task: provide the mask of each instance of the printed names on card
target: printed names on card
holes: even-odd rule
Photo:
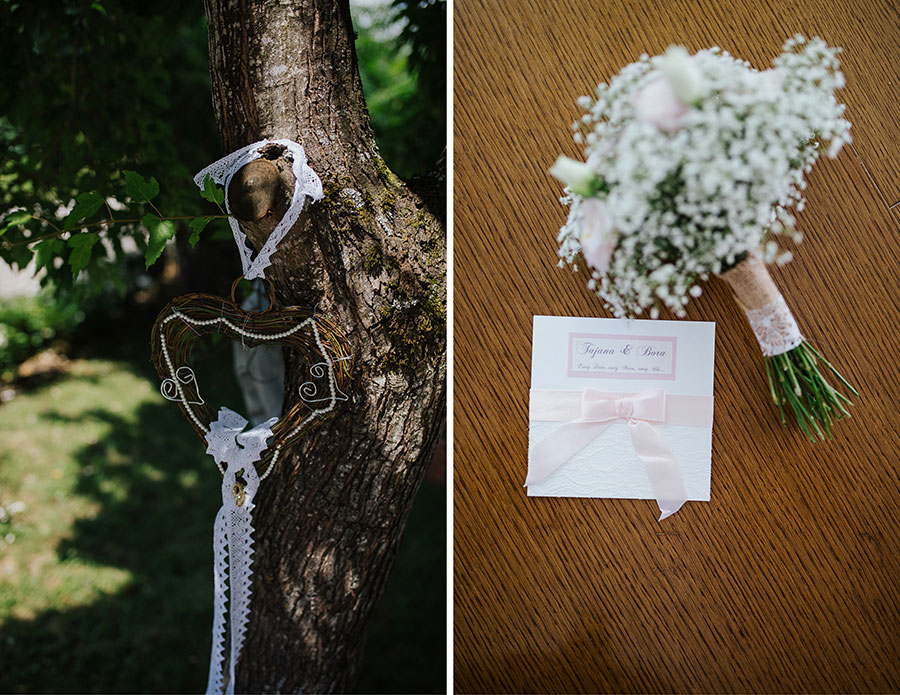
[[[616,335],[579,333],[569,333],[568,377],[577,377],[640,379],[675,379],[676,363],[676,337]]]

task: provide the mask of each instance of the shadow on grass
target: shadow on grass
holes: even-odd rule
[[[0,630],[0,692],[201,692],[206,685],[212,613],[211,528],[219,500],[219,478],[200,441],[172,403],[146,403],[126,418],[103,408],[85,411],[75,419],[57,412],[48,416],[63,422],[104,422],[110,433],[73,454],[81,474],[74,492],[101,505],[95,517],[75,521],[71,536],[56,548],[60,560],[122,568],[133,578],[119,593],[103,595],[87,606],[46,612],[31,620],[8,619]],[[370,632],[369,647],[360,683],[361,692],[442,692],[444,687],[444,486],[425,483],[414,506],[394,574]],[[152,375],[143,365],[133,370],[143,376]]]

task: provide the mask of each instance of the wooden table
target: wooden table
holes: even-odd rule
[[[677,2],[658,3],[521,0],[457,0],[455,7],[455,688],[460,692],[868,692],[900,690],[900,405],[898,263],[900,80],[900,12],[891,1]],[[772,271],[807,334],[863,392],[850,421],[839,424],[834,441],[811,445],[797,429],[782,429],[769,400],[760,353],[748,325],[721,280],[708,283],[702,298],[689,304],[688,320],[716,321],[716,415],[713,437],[712,501],[688,504],[674,517],[658,524],[654,501],[527,498],[522,486],[527,466],[527,419],[532,315],[607,316],[580,276],[555,268],[555,236],[566,212],[557,202],[560,186],[545,173],[558,153],[581,157],[569,136],[569,124],[580,114],[574,100],[645,52],[656,55],[675,42],[693,51],[716,44],[764,69],[785,38],[799,31],[844,47],[847,111],[855,141],[834,160],[822,159],[809,178],[808,203],[798,222],[806,237],[791,265]]]

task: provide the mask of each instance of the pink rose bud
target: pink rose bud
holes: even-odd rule
[[[660,130],[671,131],[677,130],[680,126],[682,117],[689,111],[690,107],[678,98],[669,82],[660,75],[647,83],[636,92],[632,98],[635,117],[638,121],[651,123]]]
[[[611,216],[605,202],[597,198],[588,198],[581,203],[580,210],[581,217],[580,238],[582,254],[588,264],[601,273],[606,273],[609,268],[611,257],[615,247],[615,241]]]

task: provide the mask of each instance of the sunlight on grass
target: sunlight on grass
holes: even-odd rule
[[[211,600],[209,526],[216,503],[218,481],[194,435],[175,407],[160,396],[148,365],[103,360],[77,360],[68,374],[0,406],[0,577],[0,692],[19,692],[199,690],[202,686]],[[165,667],[160,672],[146,667],[154,661]],[[90,657],[93,653],[105,655],[100,662]],[[73,638],[81,645],[72,650]]]
[[[0,624],[8,618],[29,619],[48,609],[63,609],[89,604],[105,593],[114,593],[124,588],[132,578],[131,572],[80,559],[74,548],[62,555],[54,551],[70,536],[72,527],[78,519],[93,519],[101,504],[76,493],[80,479],[96,476],[105,497],[119,498],[127,492],[116,480],[102,480],[108,467],[127,463],[96,454],[89,463],[72,456],[73,451],[95,447],[109,434],[111,424],[89,414],[99,409],[121,414],[136,425],[135,412],[140,405],[160,398],[147,381],[109,361],[77,361],[68,377],[53,385],[23,394],[0,409],[0,431],[5,432],[0,444],[0,506],[21,510],[0,526]]]

